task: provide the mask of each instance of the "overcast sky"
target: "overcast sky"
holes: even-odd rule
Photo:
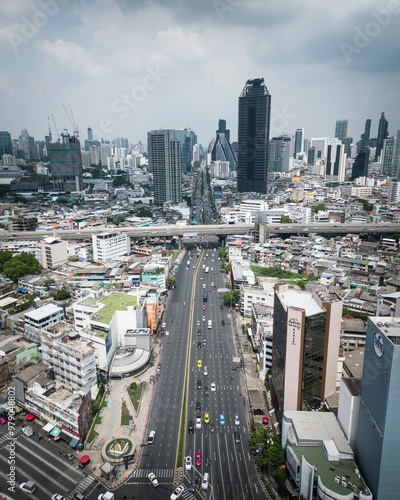
[[[48,133],[48,115],[54,137],[53,113],[59,131],[73,128],[62,106],[72,111],[82,139],[87,139],[87,126],[107,140],[122,135],[133,142],[146,141],[147,130],[161,128],[192,128],[198,135],[199,142],[205,146],[215,134],[219,118],[226,119],[232,140],[236,140],[238,97],[247,79],[264,77],[272,98],[271,135],[294,132],[296,128],[305,126],[305,136],[333,136],[336,119],[349,119],[349,135],[359,140],[366,118],[372,118],[371,137],[376,137],[380,113],[384,111],[389,122],[389,133],[393,135],[400,126],[400,0],[62,0],[2,0],[0,4],[0,130],[7,130],[16,138],[24,127],[39,141]]]

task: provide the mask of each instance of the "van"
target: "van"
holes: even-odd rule
[[[209,320],[208,323],[208,329],[211,329],[212,327],[212,320]]]
[[[207,472],[205,472],[203,477],[203,481],[202,482],[201,487],[203,490],[207,490],[208,489],[209,479],[209,473]]]

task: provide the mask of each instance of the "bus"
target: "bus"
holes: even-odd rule
[[[203,302],[207,302],[208,295],[207,291],[204,291],[203,296]]]
[[[206,267],[205,270],[205,275],[207,276],[209,273],[209,267]]]

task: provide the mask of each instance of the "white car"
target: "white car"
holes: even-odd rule
[[[200,326],[200,322],[201,321],[197,320],[197,326]]]
[[[205,316],[203,316],[202,319],[203,323],[206,319]]]
[[[152,472],[148,474],[148,478],[154,487],[155,487],[159,486],[159,482],[154,473]]]
[[[198,417],[196,419],[196,429],[201,429],[201,419],[202,418]]]
[[[148,438],[148,444],[153,444],[155,439],[155,435],[156,435],[155,431],[150,431]]]
[[[192,467],[192,460],[191,456],[186,456],[185,459],[185,469],[186,471],[190,471]]]
[[[208,376],[208,369],[206,365],[204,368],[203,374],[204,376]]]
[[[216,391],[216,385],[213,381],[213,383],[211,383],[211,391],[214,392]]]
[[[166,327],[166,323],[164,321],[162,324],[162,328],[165,328]]]
[[[66,500],[65,497],[64,497],[60,494],[54,494],[51,496],[51,500]]]
[[[215,286],[214,285],[214,282],[211,282],[211,287]]]
[[[170,497],[170,500],[176,500],[181,497],[182,494],[184,490],[184,486],[182,485],[180,486],[174,490]]]
[[[240,419],[238,414],[235,414],[234,417],[234,422],[235,426],[239,426],[240,424]]]
[[[205,282],[204,284],[203,282],[203,288],[207,287],[206,286]]]

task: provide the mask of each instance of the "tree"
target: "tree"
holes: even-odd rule
[[[0,273],[3,273],[3,269],[4,265],[7,261],[11,260],[13,256],[13,254],[11,251],[5,250],[7,251],[1,251],[0,254]]]
[[[137,213],[136,215],[141,218],[148,217],[152,217],[153,214],[152,211],[146,208],[141,208]]]
[[[167,284],[168,288],[171,288],[175,286],[176,284],[176,279],[172,277],[169,277],[167,280]]]
[[[316,205],[311,207],[312,214],[313,213],[318,213],[320,211],[325,211],[326,209],[326,205],[324,203],[320,203]]]
[[[4,263],[3,270],[2,274],[11,279],[16,283],[18,282],[18,279],[29,274],[38,274],[42,271],[42,267],[36,258],[32,255],[22,251],[22,253],[13,257],[9,260]]]
[[[293,222],[290,218],[289,216],[282,216],[281,219],[281,223],[285,224],[289,224]]]
[[[45,281],[44,284],[44,285],[47,289],[47,291],[50,287],[50,285],[55,283],[55,280],[53,279],[49,279]]]
[[[65,290],[58,290],[55,295],[54,298],[54,299],[58,301],[62,300],[66,300],[67,299],[71,296],[69,292]]]

